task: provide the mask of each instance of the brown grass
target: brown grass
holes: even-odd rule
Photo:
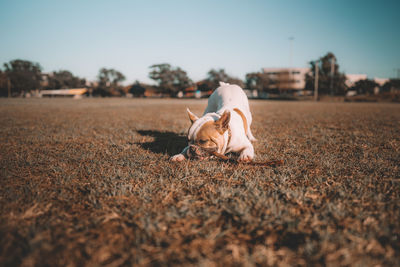
[[[253,133],[259,141],[255,144],[256,160],[284,159],[284,165],[276,167],[239,166],[218,161],[171,163],[167,159],[185,146],[185,135],[189,122],[184,111],[187,105],[199,116],[206,105],[205,101],[177,100],[87,99],[77,101],[66,99],[0,99],[0,165],[0,266],[99,266],[141,265],[146,266],[171,265],[191,266],[314,265],[399,266],[400,259],[400,104],[367,104],[251,101],[254,120]]]

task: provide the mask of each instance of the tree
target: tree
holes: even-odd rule
[[[150,78],[157,82],[159,89],[164,93],[174,96],[176,96],[179,91],[182,91],[193,84],[192,80],[190,79],[185,71],[178,67],[174,69],[170,64],[165,63],[161,64],[156,64],[149,67],[152,69],[149,75]]]
[[[385,92],[392,92],[396,90],[400,90],[400,79],[391,79],[385,83],[382,88],[382,91]]]
[[[219,82],[224,82],[232,84],[235,84],[243,88],[244,84],[242,80],[238,78],[232,77],[227,74],[224,69],[214,70],[216,69],[211,69],[207,74],[207,78],[197,83],[198,87],[199,90],[204,91],[212,91],[219,87]]]
[[[323,94],[328,95],[328,94],[335,95],[345,95],[347,89],[345,84],[346,78],[344,74],[339,72],[339,66],[337,63],[337,59],[333,53],[329,52],[324,56],[320,58],[317,62],[319,69],[318,89],[319,94]],[[315,74],[315,62],[311,60],[310,64],[311,72],[306,75],[306,90],[314,90]]]
[[[265,91],[268,90],[268,85],[271,83],[267,74],[262,72],[253,72],[255,73],[250,73],[246,74],[246,88],[253,90],[261,91]]]
[[[207,77],[206,81],[207,80],[208,80],[212,90],[215,90],[218,86],[219,88],[219,82],[224,82],[228,83],[235,84],[243,88],[245,86],[244,85],[243,81],[237,78],[229,76],[225,71],[224,69],[214,70],[216,69],[212,69],[208,72]]]
[[[193,84],[192,80],[190,79],[185,71],[178,67],[174,70],[173,69],[174,80],[173,84],[176,89],[177,87],[177,92],[182,91]]]
[[[85,79],[82,79],[73,75],[70,71],[65,70],[61,70],[57,72],[54,72],[48,76],[48,83],[47,88],[50,89],[58,89],[75,88],[79,88],[84,87],[86,83]]]
[[[208,72],[207,77],[208,75],[207,79],[214,85],[214,89],[218,87],[219,86],[219,82],[228,82],[231,77],[226,73],[224,69],[214,70],[216,69],[212,69]]]
[[[11,86],[11,95],[19,95],[32,90],[41,89],[41,83],[42,79],[41,72],[42,68],[39,64],[24,60],[17,59],[4,64],[5,69],[5,73],[10,82]]]
[[[116,70],[112,69],[102,68],[99,70],[98,79],[98,85],[96,89],[92,92],[96,95],[107,96],[119,96],[123,94],[122,89],[122,87],[120,83],[125,80],[125,76],[120,72]]]
[[[135,97],[143,97],[146,89],[138,82],[140,81],[136,81],[131,87],[129,90],[130,93]]]
[[[379,86],[375,81],[367,79],[363,79],[365,80],[360,80],[355,83],[352,87],[351,89],[356,91],[358,95],[359,94],[374,94],[374,91],[377,86]]]
[[[0,71],[0,97],[4,97],[8,96],[9,92],[8,91],[8,78],[6,74],[6,73],[1,70]]]

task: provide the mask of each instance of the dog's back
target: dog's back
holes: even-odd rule
[[[246,117],[251,116],[250,113],[248,101],[247,97],[242,88],[237,85],[230,84],[228,83],[220,82],[220,86],[212,93],[208,100],[208,105],[203,115],[208,113],[215,112],[221,114],[227,109],[232,110],[235,108],[242,110]]]

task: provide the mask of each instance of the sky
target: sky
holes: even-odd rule
[[[94,81],[101,67],[114,68],[126,76],[126,84],[134,81],[151,82],[148,76],[151,64],[166,63],[184,69],[192,80],[197,81],[206,78],[208,70],[224,68],[229,75],[244,79],[246,73],[259,71],[265,67],[307,67],[309,61],[317,59],[329,52],[334,52],[341,72],[367,74],[369,78],[379,77],[384,78],[396,77],[400,64],[400,1],[340,0],[287,0],[265,1],[249,0],[245,1],[205,0],[200,1],[184,0],[103,1],[11,0],[0,0],[0,64],[16,59],[24,59],[40,63],[44,72],[67,70],[78,76]]]

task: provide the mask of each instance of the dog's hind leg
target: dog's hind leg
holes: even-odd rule
[[[250,126],[248,128],[247,135],[248,139],[253,142],[257,141],[257,140],[253,135],[251,131]]]

